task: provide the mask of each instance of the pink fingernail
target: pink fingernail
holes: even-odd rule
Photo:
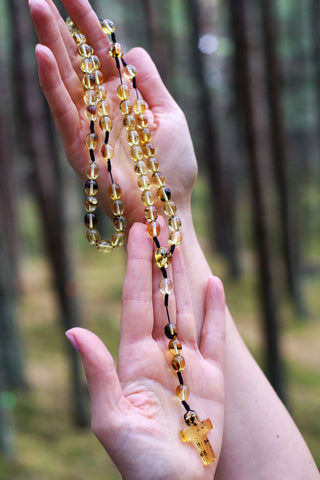
[[[75,337],[71,334],[72,333],[67,332],[65,334],[68,339],[74,348],[78,351],[79,351],[79,347]]]

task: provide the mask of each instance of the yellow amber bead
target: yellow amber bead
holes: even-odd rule
[[[162,174],[161,172],[157,171],[156,173],[155,171],[151,177],[151,180],[155,186],[156,186],[160,187],[165,185],[165,178]]]
[[[113,183],[109,186],[108,191],[108,193],[110,197],[112,200],[116,200],[120,199],[121,195],[121,189],[119,185],[115,183]]]
[[[145,175],[148,171],[148,170],[144,161],[142,160],[138,160],[140,161],[135,162],[134,166],[134,170],[137,175]]]
[[[156,207],[152,205],[153,206],[147,206],[145,209],[145,218],[150,221],[155,221],[158,217],[158,212]]]
[[[87,212],[90,213],[94,212],[97,209],[98,201],[96,197],[89,197],[91,196],[87,197],[86,198],[84,202],[84,207]]]
[[[98,182],[97,184],[96,180],[88,180],[85,185],[85,191],[88,196],[94,196],[97,194],[98,188]]]
[[[98,165],[94,162],[93,162],[89,164],[88,163],[86,170],[86,175],[89,180],[94,180],[98,178],[99,174],[99,169]]]
[[[78,46],[78,51],[80,55],[80,56],[88,58],[89,57],[94,53],[94,49],[89,45],[85,43],[83,43]]]
[[[114,248],[111,243],[112,242],[106,241],[100,241],[97,245],[97,250],[101,253],[106,254],[110,253],[113,249]]]
[[[86,105],[91,106],[91,105],[95,105],[97,101],[97,93],[94,91],[96,90],[86,90],[84,97],[84,101]]]
[[[149,190],[144,190],[141,195],[141,199],[142,203],[146,206],[150,206],[154,204],[154,197],[151,191]]]
[[[143,114],[139,114],[135,117],[138,128],[143,129],[147,127],[148,125],[148,119],[147,115]]]
[[[97,224],[98,220],[97,219],[97,215],[96,217],[95,213],[86,213],[84,218],[84,222],[87,228],[91,230],[93,230]]]
[[[101,85],[102,84],[104,80],[102,72],[100,70],[96,70],[94,73],[95,78],[95,82],[97,86]]]
[[[135,130],[129,130],[127,133],[127,140],[129,144],[129,145],[133,146],[135,145],[139,145],[139,143],[140,141],[138,132]]]
[[[168,240],[171,245],[176,245],[176,246],[181,244],[182,240],[182,235],[180,231],[174,231],[169,235],[169,239]]]
[[[185,385],[179,385],[176,390],[176,396],[182,401],[187,401],[189,397],[189,390],[187,386]]]
[[[80,44],[86,43],[86,39],[85,35],[81,34],[83,33],[77,32],[73,34],[73,39],[74,37],[75,43],[78,45],[82,45]]]
[[[151,143],[147,143],[143,145],[142,144],[143,155],[144,153],[145,157],[154,157],[155,153],[155,149]]]
[[[103,132],[110,132],[112,128],[112,122],[109,116],[104,116],[100,118],[100,122],[99,123],[100,127]]]
[[[120,58],[123,56],[123,51],[121,45],[117,42],[116,42],[110,45],[109,52],[112,57],[115,58],[117,57]]]
[[[105,90],[104,87],[100,85],[100,86],[95,87],[95,92],[96,90],[97,96],[99,101],[103,101],[105,100],[107,95]]]
[[[116,232],[112,237],[111,242],[114,247],[119,247],[124,245],[125,240],[125,236],[124,232]]]
[[[101,64],[99,58],[95,55],[93,55],[90,57],[92,61],[94,66],[94,70],[98,70],[100,68]]]
[[[89,74],[85,74],[82,79],[82,83],[84,88],[89,89],[94,89],[94,88],[96,85],[95,81],[95,77],[93,73]]]
[[[134,116],[130,114],[131,115],[126,115],[123,121],[123,124],[126,129],[130,131],[133,130],[135,130],[136,126],[136,124]]]
[[[97,106],[98,112],[100,116],[108,116],[110,112],[110,107],[108,103],[104,101],[100,101]]]
[[[123,215],[124,211],[124,206],[122,201],[120,200],[114,200],[116,201],[112,202],[111,207],[112,212],[115,216],[119,216]]]
[[[172,340],[176,339],[177,335],[177,329],[175,324],[174,323],[170,323],[166,325],[164,330],[166,335],[168,339]]]
[[[169,345],[169,352],[174,355],[179,355],[182,349],[182,346],[180,342],[176,339],[174,340],[170,340]]]
[[[146,143],[150,142],[151,138],[151,133],[149,129],[147,128],[145,128],[139,131],[139,136],[141,143]]]
[[[115,216],[114,220],[113,221],[114,226],[117,231],[124,231],[127,225],[126,220],[123,216]]]
[[[177,212],[177,208],[174,202],[172,201],[167,201],[164,206],[164,210],[165,214],[169,216],[169,217],[174,216],[175,216]]]
[[[149,223],[147,229],[148,233],[151,238],[159,236],[160,232],[160,226],[158,222],[154,221]]]
[[[185,367],[185,361],[183,356],[181,355],[175,355],[172,359],[172,360],[171,364],[174,371],[179,372],[183,371]]]
[[[66,24],[71,33],[73,33],[73,29],[76,27],[76,30],[74,31],[78,31],[78,29],[74,23],[70,17],[71,16],[68,16],[65,21]],[[71,28],[72,30],[70,30]]]
[[[88,149],[92,149],[92,150],[96,149],[96,148],[98,144],[98,137],[95,133],[91,133],[87,135],[85,140],[85,144]]]
[[[114,150],[112,146],[110,144],[106,144],[104,143],[101,148],[101,153],[103,157],[103,158],[108,159],[112,159],[114,155]]]
[[[141,160],[143,157],[143,155],[141,147],[137,145],[138,146],[132,146],[130,149],[130,155],[133,160],[138,161],[136,160]]]
[[[172,258],[172,254],[166,248],[162,247],[161,247],[157,249],[155,253],[155,259],[156,263],[159,268],[166,268],[171,264]]]
[[[146,190],[150,189],[151,184],[148,176],[142,175],[138,177],[137,183],[140,190]]]
[[[172,283],[172,281],[168,278],[162,278],[159,285],[160,291],[163,295],[169,294],[171,293],[173,288]]]
[[[124,70],[124,76],[129,80],[131,80],[136,77],[136,68],[132,65],[127,65]]]
[[[80,68],[83,73],[92,73],[95,69],[94,63],[91,57],[89,58],[85,58],[81,61]]]
[[[166,202],[170,201],[171,196],[171,192],[168,187],[163,186],[158,189],[158,197],[162,202]]]
[[[86,108],[85,113],[85,115],[87,119],[87,120],[91,121],[95,121],[97,118],[97,109],[94,105],[90,105]]]
[[[113,22],[111,20],[107,19],[102,19],[104,20],[100,20],[100,23],[102,28],[107,35],[110,35],[115,32],[115,26]]]
[[[159,169],[159,163],[156,158],[147,158],[146,160],[146,164],[149,170],[153,172],[157,172]]]
[[[96,231],[95,229],[93,230],[88,230],[86,235],[87,237],[88,242],[92,245],[95,245],[99,243],[100,241],[100,234],[97,229]]]
[[[137,114],[141,114],[145,113],[147,106],[146,102],[142,99],[139,99],[135,100],[133,105],[134,111]]]
[[[180,230],[181,226],[181,219],[179,217],[173,216],[171,217],[170,217],[168,221],[168,225],[171,231],[176,231]]]
[[[128,115],[131,114],[132,110],[132,102],[129,100],[125,100],[121,101],[120,105],[119,105],[121,113]]]
[[[130,95],[130,90],[128,85],[124,84],[120,84],[117,89],[117,94],[120,100],[128,100]]]

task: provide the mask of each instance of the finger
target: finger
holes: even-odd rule
[[[201,334],[200,345],[200,351],[203,357],[212,361],[222,369],[224,361],[225,335],[225,298],[223,284],[219,278],[211,276],[208,281],[206,296],[206,312]]]
[[[121,333],[121,344],[128,344],[136,342],[152,334],[153,324],[152,289],[152,242],[147,234],[146,226],[137,222],[131,228],[128,241],[127,250],[127,266],[123,289],[122,300]]]
[[[118,377],[115,368],[113,358],[101,340],[90,331],[77,327],[67,331],[66,336],[75,348],[79,351],[87,380],[92,404],[92,424],[104,424],[109,411],[115,409],[119,402],[122,393]]]

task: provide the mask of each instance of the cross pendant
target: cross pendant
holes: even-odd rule
[[[195,412],[191,411],[186,414],[185,418],[186,422],[189,427],[185,430],[179,432],[183,442],[188,442],[193,441],[199,453],[204,465],[208,465],[216,461],[216,457],[208,439],[206,433],[213,428],[211,421],[207,419],[203,421],[200,421]]]

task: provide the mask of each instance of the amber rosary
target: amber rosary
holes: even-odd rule
[[[166,185],[164,176],[159,169],[159,163],[155,156],[155,149],[151,142],[152,136],[148,126],[147,105],[138,92],[135,67],[125,62],[121,45],[116,40],[114,22],[100,19],[101,28],[111,38],[108,44],[109,54],[114,58],[120,81],[117,92],[128,144],[128,153],[133,161],[133,167],[137,177],[137,182],[148,225],[146,230],[156,245],[155,262],[160,269],[163,277],[160,282],[160,291],[164,296],[164,304],[168,322],[165,328],[165,334],[169,340],[169,351],[172,357],[171,364],[173,371],[177,373],[179,384],[175,392],[186,411],[184,418],[188,428],[179,434],[184,442],[194,441],[204,465],[210,465],[216,458],[205,433],[213,428],[210,420],[200,421],[195,411],[191,410],[187,402],[189,391],[183,380],[182,373],[185,367],[185,360],[181,354],[182,346],[177,337],[177,329],[175,324],[171,322],[168,308],[169,296],[172,291],[172,281],[168,278],[166,269],[170,265],[175,248],[182,241],[181,221],[177,214],[177,207],[171,199],[171,191]],[[86,197],[84,202],[85,212],[84,222],[87,228],[87,238],[90,244],[96,246],[100,253],[110,253],[113,249],[124,245],[126,224],[124,215],[125,209],[121,197],[121,187],[114,181],[112,170],[113,147],[109,142],[112,126],[110,115],[110,107],[107,101],[107,93],[103,85],[104,80],[100,68],[100,60],[94,53],[94,49],[87,43],[86,38],[69,17],[65,22],[77,46],[81,58],[80,69],[83,74],[82,81],[84,92],[85,115],[90,123],[90,129],[85,139],[85,144],[89,152],[90,161],[86,169],[87,180],[85,186]],[[102,240],[97,229],[97,217],[95,212],[98,206],[97,198],[99,170],[95,153],[99,143],[99,138],[95,130],[95,126],[98,119],[100,128],[104,135],[104,139],[101,149],[101,155],[106,163],[110,181],[108,192],[111,202],[111,210],[114,216],[113,221],[115,232],[110,240]],[[158,212],[155,204],[154,186],[157,193],[157,198],[163,206],[164,213],[168,216],[169,238],[169,248],[161,247],[159,242],[160,226],[157,220]],[[135,101],[130,101],[130,81],[135,93]],[[128,82],[124,81],[123,76]]]

